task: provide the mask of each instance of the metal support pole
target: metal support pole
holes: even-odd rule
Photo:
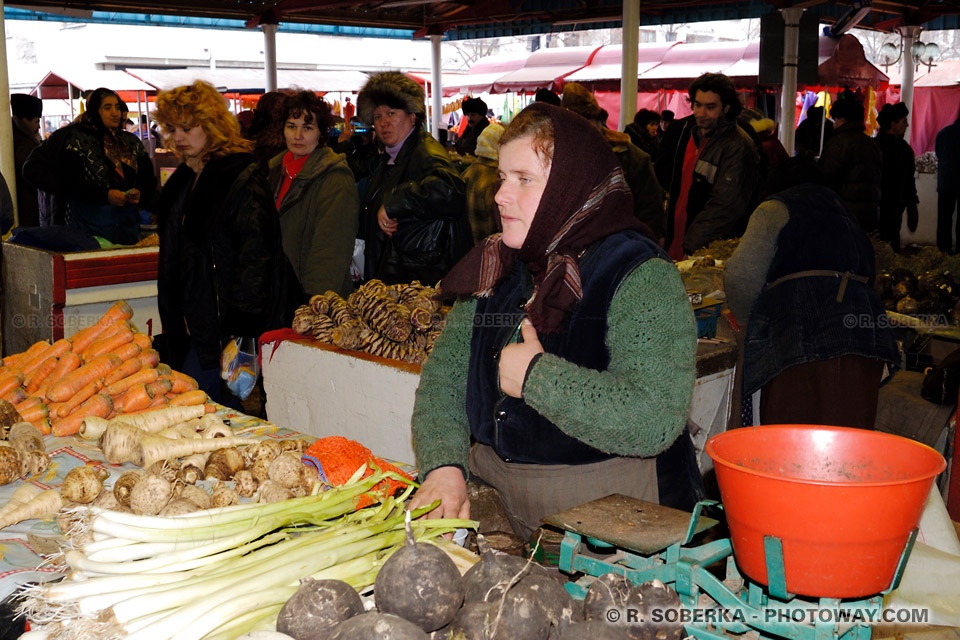
[[[442,93],[441,66],[442,66],[441,53],[441,45],[442,35],[436,34],[430,35],[431,45],[431,102],[432,106],[431,131],[435,138],[439,139],[440,124],[442,115],[442,107],[441,103]]]
[[[278,24],[262,24],[261,28],[264,35],[264,49],[266,78],[265,87],[266,92],[272,92],[277,91],[277,72],[276,49],[276,35],[278,28]]]
[[[900,28],[902,40],[901,67],[901,84],[900,99],[908,110],[908,126],[903,139],[909,144],[911,135],[913,114],[913,103],[915,72],[916,63],[913,56],[912,47],[918,40],[923,27],[912,25],[908,25]]]
[[[75,118],[75,111],[73,99],[72,95],[73,91],[73,87],[71,83],[68,82],[67,85],[69,105],[70,105],[71,123]]]
[[[9,85],[7,67],[6,39],[0,44],[0,171],[6,181],[13,201],[14,211],[14,226],[18,225],[18,212],[16,186],[16,178],[11,111],[9,96]],[[3,17],[3,0],[0,0],[0,34],[5,34],[5,27]]]
[[[787,153],[792,156],[795,150],[797,75],[799,40],[799,25],[804,9],[797,7],[780,9],[784,22],[784,44],[782,90],[781,97],[780,139]]]
[[[617,130],[622,131],[632,121],[637,109],[638,64],[639,24],[640,0],[624,0],[622,22],[620,114]]]

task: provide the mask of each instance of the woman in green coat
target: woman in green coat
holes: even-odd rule
[[[346,297],[354,289],[349,271],[358,226],[359,201],[353,175],[344,156],[333,152],[327,145],[327,133],[332,121],[331,107],[311,92],[300,92],[285,99],[283,135],[288,149],[269,160],[269,181],[273,191],[280,221],[283,247],[305,295],[309,297],[331,289]]]

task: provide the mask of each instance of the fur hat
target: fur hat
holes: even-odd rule
[[[885,104],[881,109],[877,117],[877,122],[882,129],[889,128],[895,121],[909,116],[909,110],[903,102],[899,102],[894,104]]]
[[[476,114],[486,117],[488,110],[488,106],[481,98],[468,98],[462,101],[461,109],[464,115],[471,114]]]
[[[545,102],[557,106],[561,106],[561,102],[560,97],[550,90],[545,88],[539,88],[535,94],[535,102]]]
[[[595,96],[583,86],[577,83],[569,83],[564,86],[561,102],[561,106],[591,121],[595,121],[602,118],[602,111]]]
[[[357,98],[357,114],[362,122],[369,125],[373,123],[373,113],[376,108],[384,105],[418,115],[421,118],[425,118],[425,94],[423,88],[415,81],[398,71],[386,71],[372,75],[361,90]]]
[[[12,112],[15,117],[31,119],[42,116],[42,100],[28,94],[16,93],[10,95],[10,101]]]
[[[505,128],[497,123],[491,123],[485,127],[478,137],[475,153],[476,157],[484,157],[497,161],[499,153],[500,140]]]

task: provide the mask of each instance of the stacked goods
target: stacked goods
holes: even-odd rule
[[[407,483],[404,494],[392,498],[374,490],[390,473],[377,473],[362,479],[363,467],[342,487],[278,503],[232,506],[170,517],[143,516],[77,506],[74,547],[62,557],[71,572],[65,581],[30,587],[23,609],[49,640],[88,637],[105,639],[125,637],[129,640],[207,639],[229,640],[254,630],[275,628],[283,605],[296,594],[298,580],[319,590],[333,580],[345,582],[354,591],[370,587],[387,559],[402,547],[405,539],[405,501],[413,487]],[[464,520],[420,520],[439,503],[411,511],[413,536],[420,541],[434,539],[459,527],[474,527],[476,523]],[[345,614],[362,612],[349,589],[338,591]],[[378,506],[356,510],[357,497],[371,495]],[[291,612],[302,619],[305,610]]]
[[[134,310],[124,301],[118,301],[93,325],[57,342],[39,341],[24,352],[5,357],[0,368],[0,398],[12,403],[23,421],[30,422],[43,433],[64,436],[77,434],[82,419],[89,416],[104,418],[165,406],[202,405],[208,400],[206,394],[198,389],[196,381],[161,364],[148,336],[137,332],[129,322]]]
[[[914,316],[921,316],[930,324],[947,324],[960,325],[960,288],[951,274],[960,273],[960,257],[946,254],[931,246],[905,248],[896,254],[887,243],[875,240],[874,247],[877,274],[874,285],[875,290],[882,300],[886,310]]]
[[[422,365],[444,325],[445,312],[437,298],[437,289],[422,286],[417,280],[410,284],[386,286],[381,280],[369,280],[345,300],[333,291],[313,296],[307,305],[300,306],[295,315],[292,327],[300,335],[312,335],[317,340],[343,348]]]

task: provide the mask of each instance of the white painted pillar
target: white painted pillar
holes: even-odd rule
[[[784,44],[780,128],[780,140],[788,154],[792,156],[795,150],[797,75],[799,40],[799,25],[804,9],[797,7],[780,9],[784,23]]]
[[[637,110],[638,64],[639,20],[640,0],[623,0],[622,24],[620,110],[618,130],[623,131],[627,125],[632,121]]]
[[[921,26],[908,25],[900,28],[902,40],[901,69],[901,82],[900,101],[904,103],[909,112],[907,121],[908,126],[903,139],[909,144],[912,130],[911,124],[913,117],[913,100],[916,63],[913,56],[912,47],[918,40],[922,30]]]
[[[442,68],[441,49],[441,45],[442,35],[436,34],[430,35],[431,45],[431,109],[432,113],[431,124],[431,132],[435,138],[439,139],[440,124],[442,116],[442,87],[441,72]]]
[[[18,225],[18,218],[15,161],[13,147],[13,135],[10,103],[9,96],[10,92],[8,79],[5,28],[3,13],[4,1],[0,0],[0,35],[5,36],[0,44],[0,170],[9,188],[14,206],[14,226]]]
[[[67,84],[68,96],[68,100],[70,105],[71,121],[72,123],[75,118],[75,114],[74,101],[72,96],[73,88],[72,84],[68,82]]]
[[[265,67],[266,78],[265,85],[265,91],[270,92],[277,91],[277,71],[276,48],[276,35],[278,28],[278,24],[262,24],[261,28],[264,35],[264,45]]]

